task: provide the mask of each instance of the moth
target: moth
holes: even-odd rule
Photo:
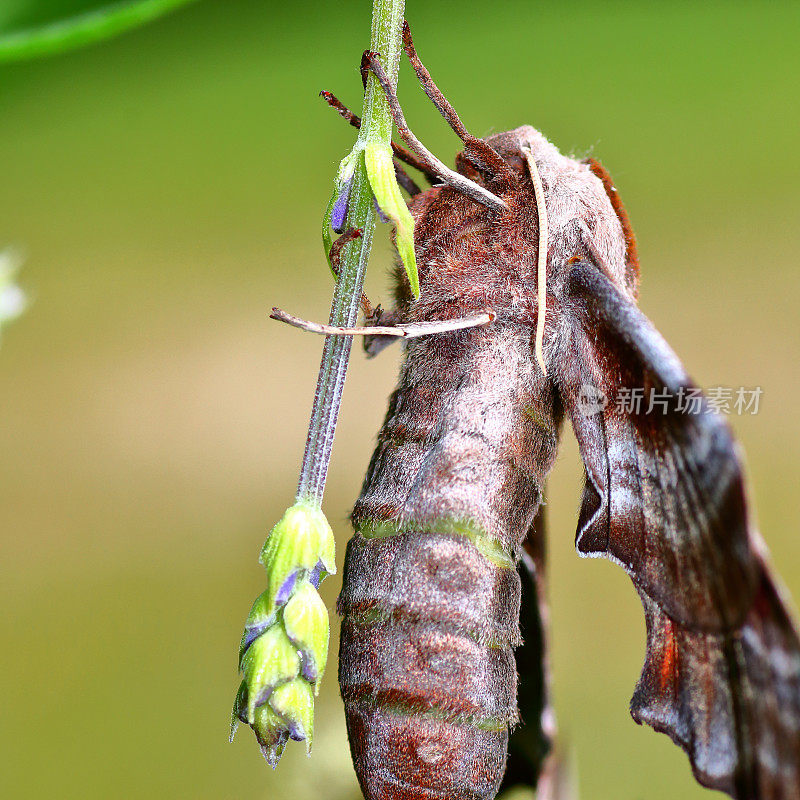
[[[529,125],[481,140],[469,134],[420,61],[406,25],[404,46],[424,90],[465,145],[452,172],[431,155],[409,131],[392,86],[373,53],[363,63],[380,81],[407,149],[395,148],[399,156],[432,177],[436,184],[411,196],[421,293],[415,300],[402,270],[397,270],[396,309],[376,321],[418,326],[440,320],[480,319],[489,323],[407,339],[402,367],[352,519],[355,533],[348,545],[338,609],[342,617],[339,677],[353,759],[363,793],[371,800],[488,800],[509,784],[545,781],[553,726],[547,691],[544,615],[543,493],[546,476],[554,463],[565,418],[571,422],[586,472],[575,546],[582,557],[608,557],[626,570],[642,600],[647,629],[645,662],[630,705],[633,719],[667,734],[687,752],[697,781],[740,800],[800,799],[800,640],[746,501],[739,450],[724,419],[715,413],[662,337],[637,307],[639,268],[633,231],[610,178],[597,162],[570,159]],[[627,406],[618,399],[635,389],[660,400],[657,408]],[[373,351],[386,340],[379,331],[366,342]]]

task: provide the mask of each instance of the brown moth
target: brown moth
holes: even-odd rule
[[[543,534],[541,506],[545,479],[555,459],[564,417],[572,423],[586,472],[576,543],[580,556],[607,556],[627,570],[642,600],[648,629],[645,664],[631,704],[633,718],[666,733],[688,753],[696,780],[740,800],[800,799],[800,641],[746,504],[739,454],[728,426],[692,383],[674,353],[636,306],[639,272],[633,233],[609,177],[598,164],[565,157],[540,133],[528,125],[481,140],[469,135],[416,56],[406,28],[405,48],[428,95],[465,143],[453,173],[427,152],[408,129],[390,83],[372,53],[364,59],[386,91],[400,133],[422,167],[443,183],[411,197],[422,295],[414,300],[399,269],[395,318],[407,325],[490,314],[490,324],[408,340],[400,376],[352,520],[356,531],[347,549],[339,611],[343,616],[339,676],[354,763],[365,797],[377,800],[487,800],[512,782],[537,785],[551,737],[541,613]],[[643,389],[645,401],[638,409],[616,401],[633,386]],[[648,412],[646,399],[656,396],[661,404]]]

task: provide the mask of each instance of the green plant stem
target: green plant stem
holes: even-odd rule
[[[321,506],[352,342],[351,336],[328,336],[325,342],[298,487],[297,497]],[[376,221],[373,195],[362,156],[356,165],[350,197],[346,226],[363,229],[362,237],[345,246],[340,263],[340,271],[331,306],[330,325],[351,326],[355,324]],[[404,0],[374,0],[370,49],[380,54],[380,62],[396,86],[401,50],[401,28],[403,20]],[[362,126],[359,133],[357,146],[370,142],[379,142],[389,146],[391,139],[392,121],[387,102],[374,76],[370,72],[367,82]]]

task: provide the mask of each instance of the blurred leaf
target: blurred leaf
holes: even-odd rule
[[[126,30],[145,23],[192,0],[46,0],[4,0],[0,5],[0,62],[33,58],[60,52],[113,36]]]

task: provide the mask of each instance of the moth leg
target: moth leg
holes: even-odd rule
[[[394,326],[398,324],[401,316],[395,311],[384,311],[380,305],[373,308],[365,293],[362,292],[361,307],[365,318],[364,323],[365,327],[380,326]],[[351,229],[341,236],[333,243],[329,255],[332,267],[337,278],[340,270],[339,265],[342,248],[347,241],[360,237],[362,232],[360,229]],[[363,348],[368,358],[372,358],[395,341],[396,337],[381,335],[365,335],[363,341]]]
[[[380,326],[396,326],[401,320],[401,315],[395,310],[389,311],[382,309],[380,305],[373,307],[363,291],[360,303],[365,319],[364,323],[365,327]],[[340,274],[340,262],[342,249],[347,242],[362,236],[362,230],[351,228],[339,237],[332,245],[329,254],[330,263],[336,277]],[[394,342],[397,337],[377,335],[365,335],[363,339],[363,348],[368,358],[372,358]]]
[[[490,145],[469,133],[453,107],[438,88],[427,69],[421,61],[415,49],[409,25],[404,21],[403,28],[403,43],[406,54],[425,93],[456,134],[464,143],[468,154],[484,172],[494,178],[504,179],[510,183],[514,181],[514,174],[511,168],[506,162]]]
[[[341,255],[342,250],[346,244],[362,236],[362,229],[356,228],[350,228],[341,235],[332,245],[328,254],[330,264],[335,278],[338,280],[341,271],[340,267]],[[374,310],[366,294],[362,292],[360,304],[365,317],[369,318],[374,314]]]
[[[364,51],[364,62],[377,79],[386,97],[393,120],[403,140],[440,180],[475,201],[495,210],[503,210],[507,208],[506,203],[499,197],[463,175],[450,169],[425,148],[408,127],[393,86],[378,60],[377,55],[369,51]]]
[[[373,315],[365,320],[365,326],[394,326],[399,324],[402,318],[400,313],[396,310],[384,310],[379,306],[374,309]],[[368,358],[373,358],[396,340],[396,337],[391,337],[383,335],[366,335],[362,342],[364,351]]]
[[[437,176],[427,168],[425,164],[411,152],[402,146],[392,141],[391,144],[394,155],[394,166],[398,182],[412,197],[420,193],[421,189],[405,171],[398,161],[402,162],[422,172],[431,184],[438,180]],[[338,112],[341,117],[356,129],[361,129],[361,118],[345,106],[333,93],[323,90],[319,94],[328,104]]]

